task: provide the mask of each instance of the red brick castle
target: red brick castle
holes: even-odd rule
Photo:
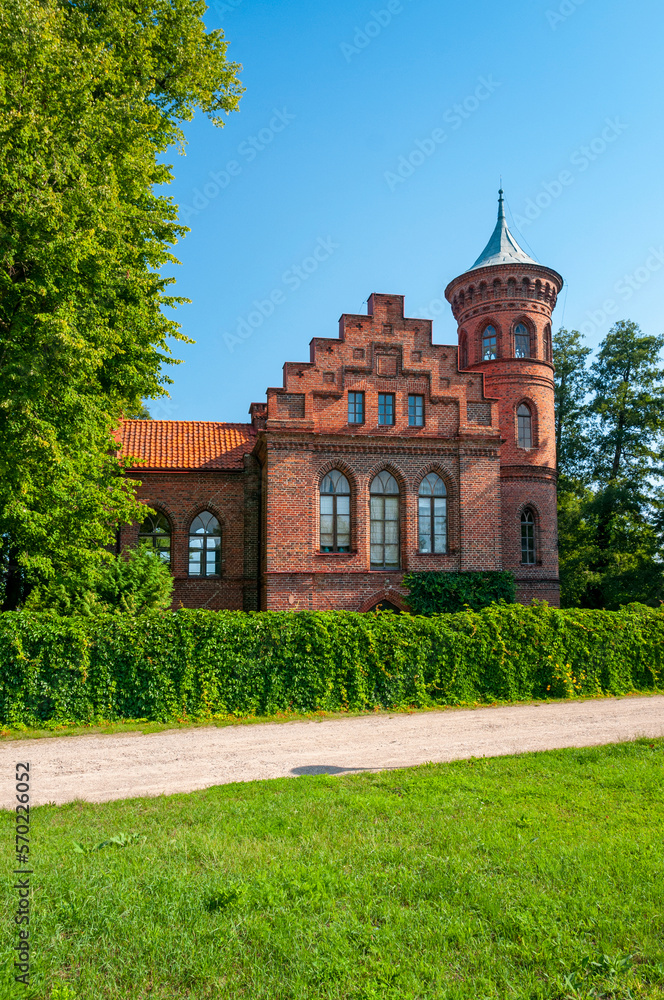
[[[378,604],[404,607],[403,573],[410,571],[511,570],[516,576],[519,600],[542,599],[559,604],[551,315],[563,282],[558,273],[534,261],[519,247],[506,225],[501,190],[497,223],[488,245],[472,267],[449,283],[445,293],[458,324],[458,346],[432,345],[431,320],[405,318],[403,295],[372,294],[366,315],[343,314],[338,337],[313,339],[308,362],[284,364],[283,388],[267,389],[267,401],[250,405],[251,423],[125,420],[122,429],[122,453],[144,460],[135,474],[142,482],[138,496],[157,513],[122,534],[121,544],[149,543],[169,561],[175,580],[175,606],[242,609],[370,609]]]

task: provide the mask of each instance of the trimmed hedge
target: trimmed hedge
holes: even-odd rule
[[[443,572],[424,572],[407,574],[403,580],[403,585],[409,589],[408,603],[413,613],[419,615],[428,615],[440,613],[454,613],[462,611],[467,607],[476,611],[498,602],[514,603],[516,599],[516,588],[514,575],[508,571],[470,571],[461,573]]]
[[[6,726],[37,726],[46,722],[89,722],[97,720],[206,718],[215,715],[270,715],[280,711],[355,710],[468,703],[611,694],[651,690],[660,686],[664,656],[664,612],[635,604],[615,612],[553,609],[545,605],[494,605],[481,611],[425,618],[393,613],[183,611],[136,616],[110,615],[91,618],[59,618],[51,614],[5,613],[0,616],[0,722]]]

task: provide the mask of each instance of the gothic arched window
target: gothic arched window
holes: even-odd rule
[[[518,358],[527,358],[531,356],[530,345],[530,335],[528,329],[523,323],[518,323],[514,330],[514,356]]]
[[[445,485],[441,477],[434,473],[429,473],[420,484],[418,499],[418,548],[420,553],[447,553],[447,502]]]
[[[398,569],[400,560],[400,504],[399,487],[394,477],[388,471],[383,471],[374,478],[370,487],[370,535],[371,569]]]
[[[536,563],[536,529],[535,518],[533,512],[530,508],[526,508],[521,515],[521,563],[531,565]]]
[[[530,409],[524,402],[517,408],[517,440],[519,448],[532,449],[532,417]]]
[[[208,511],[204,511],[195,518],[190,527],[189,540],[189,575],[197,577],[213,577],[220,576],[221,570],[221,527],[216,517]]]
[[[333,470],[325,476],[321,485],[320,494],[320,551],[325,552],[350,552],[350,486],[345,476],[337,470]]]
[[[484,329],[482,343],[482,360],[495,360],[497,357],[497,335],[496,330],[491,324]]]
[[[153,514],[148,514],[139,529],[139,543],[150,548],[168,565],[170,564],[171,530],[169,522],[163,514],[157,512]]]
[[[544,336],[544,344],[545,360],[551,363],[552,359],[552,349],[551,328],[548,324],[545,329]]]

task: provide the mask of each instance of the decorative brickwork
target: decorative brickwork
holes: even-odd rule
[[[167,516],[172,528],[172,566],[175,577],[175,607],[366,610],[380,603],[404,608],[403,574],[415,570],[513,570],[521,601],[537,597],[558,604],[558,583],[551,313],[563,281],[557,273],[530,260],[514,243],[502,215],[486,252],[473,269],[452,281],[445,292],[459,325],[459,346],[433,345],[430,320],[405,318],[403,296],[376,293],[369,298],[367,315],[343,314],[338,337],[313,339],[308,362],[284,364],[282,388],[267,389],[267,402],[251,404],[251,424],[125,420],[121,433],[123,453],[145,460],[131,475],[141,480],[140,499]],[[350,486],[350,551],[320,550],[320,485],[334,468],[344,474]],[[418,489],[425,475],[436,472],[445,482],[447,520],[445,552],[419,552]],[[222,526],[221,576],[204,579],[188,576],[188,532],[193,518],[208,509]],[[395,478],[399,493],[386,505],[372,498],[371,480],[385,470]],[[535,561],[522,563],[521,514],[531,510],[535,525]],[[399,557],[388,569],[374,569],[376,553],[389,551]],[[137,543],[138,526],[122,533],[122,545]],[[517,409],[529,436],[519,437]]]

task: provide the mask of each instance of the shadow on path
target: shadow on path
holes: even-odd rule
[[[321,764],[322,765],[309,765],[293,768],[290,773],[298,776],[303,775],[336,774],[350,772],[355,772],[367,770],[374,770],[373,768],[357,767],[353,767],[347,768]]]

